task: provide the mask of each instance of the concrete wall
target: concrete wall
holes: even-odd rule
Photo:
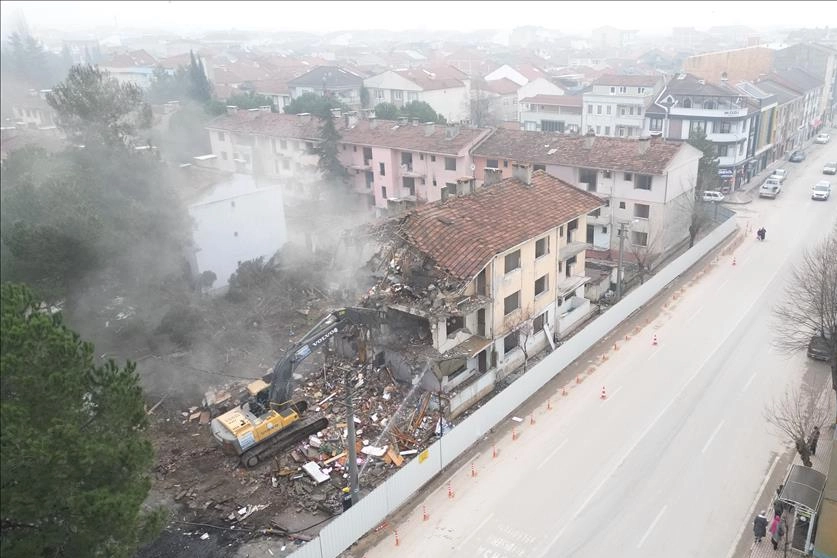
[[[716,84],[721,83],[724,72],[729,83],[733,84],[743,81],[756,81],[763,74],[768,74],[772,69],[774,58],[774,51],[766,47],[757,46],[697,55],[687,58],[683,63],[683,70],[707,81]]]

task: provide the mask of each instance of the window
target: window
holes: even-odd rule
[[[645,87],[638,87],[637,92],[640,94],[644,94],[645,92]]]
[[[516,310],[520,307],[520,290],[504,298],[504,315],[508,315]]]
[[[710,100],[708,100],[704,102],[704,109],[711,110],[715,109],[715,105],[714,101]]]
[[[550,132],[556,132],[563,133],[565,128],[565,124],[563,121],[545,120],[541,120],[541,131]]]
[[[383,199],[387,199],[387,191],[386,187],[381,186],[381,195]]]
[[[490,168],[499,168],[499,161],[497,160],[493,160],[489,159],[486,163],[486,166]]]
[[[218,140],[221,141],[225,141],[225,133],[223,132],[217,132]]]
[[[547,313],[545,312],[533,319],[533,332],[535,333],[539,332],[543,330],[545,325],[545,320]]]
[[[545,165],[541,164],[534,164],[533,167],[533,172],[539,170],[544,171],[546,170]]]
[[[720,133],[731,133],[731,123],[727,121],[723,121],[721,122],[715,122],[713,128],[714,131]]]
[[[593,106],[592,104],[588,104],[587,109],[588,114],[593,114]]]
[[[597,209],[589,213],[588,216],[595,218],[596,218],[600,217],[601,213],[601,209],[599,208],[597,208]]]
[[[596,191],[597,187],[597,170],[592,169],[579,168],[579,182],[587,185],[587,191]]]
[[[601,135],[601,126],[596,125],[596,135]]]
[[[636,203],[634,206],[634,217],[648,219],[650,214],[650,205]]]
[[[537,259],[549,253],[549,237],[544,237],[537,240],[535,246],[535,255]]]
[[[294,141],[292,144],[292,147],[294,151],[298,151],[300,149],[298,141]]]
[[[649,131],[662,131],[663,122],[663,118],[649,118]]]
[[[626,207],[626,203],[624,202],[619,202],[619,209],[625,209]]]
[[[623,180],[629,182],[633,180],[633,178],[632,173],[629,173],[627,172],[623,174]]]
[[[503,162],[503,166],[504,168],[508,168],[509,161],[508,160],[504,160]]]
[[[687,99],[684,99],[682,104],[683,108],[691,108],[692,106],[692,102],[690,98],[685,98]]]
[[[453,333],[465,327],[465,322],[464,317],[460,316],[451,316],[446,319],[446,333],[449,337]]]
[[[606,136],[610,136],[610,130],[611,130],[610,126],[605,126],[605,134]]]
[[[721,145],[716,145],[716,152],[717,156],[722,157],[724,157],[728,155],[728,147],[730,147],[726,144],[719,144]]]
[[[636,175],[635,186],[634,184],[635,189],[652,190],[652,175]]]
[[[235,160],[240,158],[240,156],[238,152],[233,152],[233,159]]]
[[[280,144],[280,149],[285,150],[287,149],[287,140],[283,139],[280,139],[279,146]]]
[[[543,275],[543,276],[535,280],[534,285],[534,291],[535,297],[548,291],[549,288],[548,283],[548,275]]]
[[[626,86],[620,86],[619,91],[621,93],[626,93]]]
[[[602,105],[597,105],[597,115],[601,115],[602,113]]]
[[[451,157],[445,157],[445,170],[450,171],[456,171],[457,168],[456,163],[456,159]]]
[[[314,153],[314,146],[313,142],[305,142],[305,149],[307,153]]]
[[[690,126],[690,132],[706,132],[706,121],[691,121]]]
[[[282,168],[286,170],[289,170],[290,168],[290,160],[286,158],[282,160]]]
[[[228,158],[227,152],[222,151],[221,154],[222,160],[227,160]]]
[[[392,93],[393,99],[398,100],[402,100],[403,98],[403,92],[400,90],[393,90]]]
[[[621,107],[620,108],[620,114],[621,116],[625,116],[627,113],[627,108],[623,106]]]
[[[435,155],[431,155],[431,162],[435,162],[436,161],[436,157]]]
[[[355,144],[353,147],[353,152],[357,152],[357,147]],[[344,147],[345,149],[345,144]]]
[[[612,178],[612,172],[609,170],[605,170],[603,171],[602,172],[603,178],[609,179]]]
[[[424,155],[423,153],[419,153],[419,159],[423,161],[424,159]]]
[[[647,233],[643,232],[636,231],[632,231],[632,235],[631,240],[632,244],[638,246],[647,246],[647,237],[648,237]]]
[[[603,235],[604,234],[607,234],[608,230],[608,228],[607,226],[603,226],[601,231]]]
[[[386,175],[385,170],[385,163],[381,162],[380,164],[379,162],[379,172],[380,176],[384,176]]]
[[[384,95],[384,91],[381,89],[375,89],[376,100],[377,99],[382,100],[385,98]]]
[[[620,137],[624,137],[625,135],[625,130],[623,127],[619,127],[617,128],[618,132],[618,136]]]
[[[504,259],[504,271],[507,275],[510,272],[520,268],[520,249],[506,255]]]
[[[564,229],[563,225],[559,227],[559,237],[563,238],[564,234]]]
[[[610,93],[613,94],[615,93],[616,88],[612,86],[610,88]]]
[[[612,113],[612,107],[611,105],[607,105],[606,108],[606,113],[607,115],[611,115]]]
[[[504,354],[507,354],[519,346],[519,331],[514,331],[504,337],[503,344],[504,350]]]
[[[743,155],[744,151],[745,144],[742,142],[743,143],[739,144],[738,155]]]

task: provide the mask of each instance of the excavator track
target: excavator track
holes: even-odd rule
[[[245,467],[252,468],[262,461],[286,449],[292,445],[310,435],[320,431],[328,426],[328,420],[324,417],[309,417],[297,421],[281,431],[265,442],[244,452],[241,456],[241,462]]]

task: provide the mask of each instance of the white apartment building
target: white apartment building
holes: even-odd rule
[[[643,131],[645,114],[664,84],[662,77],[653,75],[605,75],[597,79],[592,85],[592,91],[583,94],[582,134],[592,130],[597,136],[618,137],[639,137]]]

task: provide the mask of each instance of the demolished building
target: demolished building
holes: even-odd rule
[[[590,314],[590,302],[584,298],[584,254],[587,247],[586,215],[604,204],[602,199],[541,171],[532,172],[531,166],[515,165],[515,175],[468,194],[421,207],[379,225],[377,231],[382,248],[370,262],[379,272],[379,281],[365,296],[362,304],[388,311],[387,334],[379,338],[379,356],[398,378],[444,394],[445,416],[453,419],[494,389],[494,384],[525,363],[526,359],[551,344]]]

